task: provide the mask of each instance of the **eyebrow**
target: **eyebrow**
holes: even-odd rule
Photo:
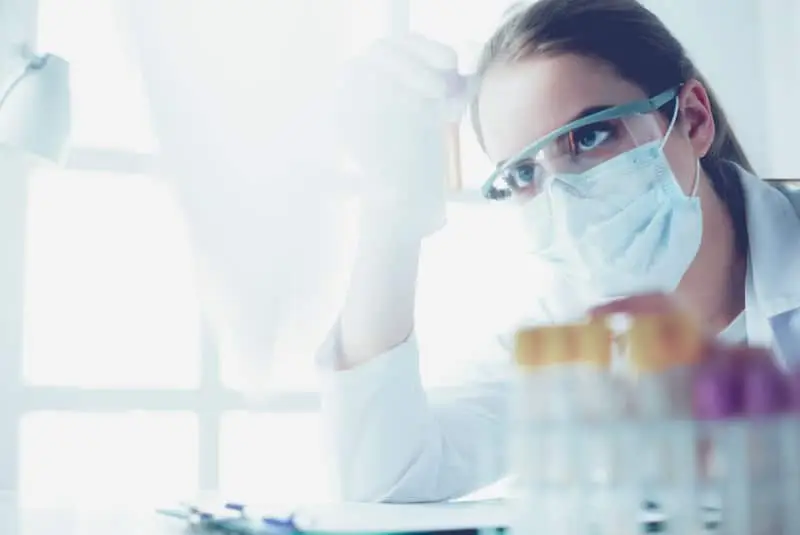
[[[606,110],[614,107],[619,105],[596,105],[584,109],[572,117],[566,122],[562,126],[568,125],[573,122],[583,118]],[[505,159],[498,162],[495,167],[498,169],[504,165],[510,159]],[[553,130],[554,132],[557,128]]]

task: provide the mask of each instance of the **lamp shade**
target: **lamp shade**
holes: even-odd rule
[[[33,60],[16,80],[10,85],[0,101],[0,145],[24,152],[55,163],[61,163],[65,156],[71,125],[71,107],[69,73],[69,62],[57,56],[48,54]]]

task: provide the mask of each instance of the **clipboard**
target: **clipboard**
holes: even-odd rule
[[[205,509],[185,504],[177,508],[157,510],[159,514],[182,520],[187,523],[191,533],[230,535],[339,535],[420,534],[459,535],[496,534],[506,532],[510,521],[510,510],[503,500],[462,501],[428,504],[388,504],[354,503],[300,506],[288,514],[271,514],[259,511],[258,507],[251,507],[236,503],[226,503],[221,508]]]

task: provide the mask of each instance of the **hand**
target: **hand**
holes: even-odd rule
[[[643,314],[684,314],[691,317],[695,316],[690,307],[685,303],[675,294],[657,293],[650,293],[631,296],[617,300],[595,307],[589,311],[589,315],[593,317],[607,316],[613,314],[628,314],[632,315]]]
[[[701,361],[691,368],[685,379],[670,385],[670,391],[678,394],[675,399],[687,399],[686,410],[698,421],[719,422],[780,416],[789,413],[800,414],[800,369],[785,370],[776,361],[768,349],[743,346],[732,346],[721,343],[712,335],[708,335]],[[760,474],[754,477],[779,478],[782,442],[771,432],[760,426],[748,427],[746,443],[748,462],[743,465],[737,460],[732,470],[741,470],[745,478],[752,474]],[[620,313],[637,314],[688,313],[686,305],[673,296],[662,294],[652,294],[631,297],[607,304],[592,310],[593,316]],[[726,442],[719,443],[713,433],[708,434],[701,430],[697,441],[698,473],[703,479],[719,477],[718,467],[726,465]],[[761,515],[768,519],[772,515]]]
[[[768,349],[743,346],[731,346],[720,343],[709,333],[704,359],[695,369],[693,377],[693,408],[695,416],[700,419],[722,419],[746,415],[761,416],[786,412],[791,410],[800,411],[800,372],[788,372],[780,367]],[[657,293],[634,296],[609,303],[593,309],[589,314],[595,317],[618,313],[635,314],[662,314],[679,313],[692,315],[687,305],[673,295]]]
[[[448,122],[457,121],[466,104],[468,81],[458,73],[457,56],[451,48],[420,36],[413,36],[380,40],[347,66],[337,88],[333,106],[338,140],[362,177],[359,191],[368,193],[368,199],[384,201],[376,212],[382,218],[391,217],[386,205],[395,206],[395,213],[409,224],[418,226],[422,235],[438,229],[444,223],[444,182],[446,170],[445,134]]]

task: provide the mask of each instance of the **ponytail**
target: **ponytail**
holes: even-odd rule
[[[739,254],[746,257],[749,250],[749,236],[747,228],[747,218],[744,191],[737,166],[751,173],[755,172],[733,130],[728,119],[715,94],[699,73],[695,77],[705,86],[709,100],[715,127],[715,137],[708,152],[701,160],[701,165],[709,177],[714,191],[727,207],[734,229],[736,250]]]
[[[712,159],[719,159],[734,163],[751,173],[755,172],[733,130],[727,117],[716,95],[701,75],[697,74],[696,79],[702,83],[706,90],[708,96],[716,131],[715,138],[708,153],[704,158]]]

